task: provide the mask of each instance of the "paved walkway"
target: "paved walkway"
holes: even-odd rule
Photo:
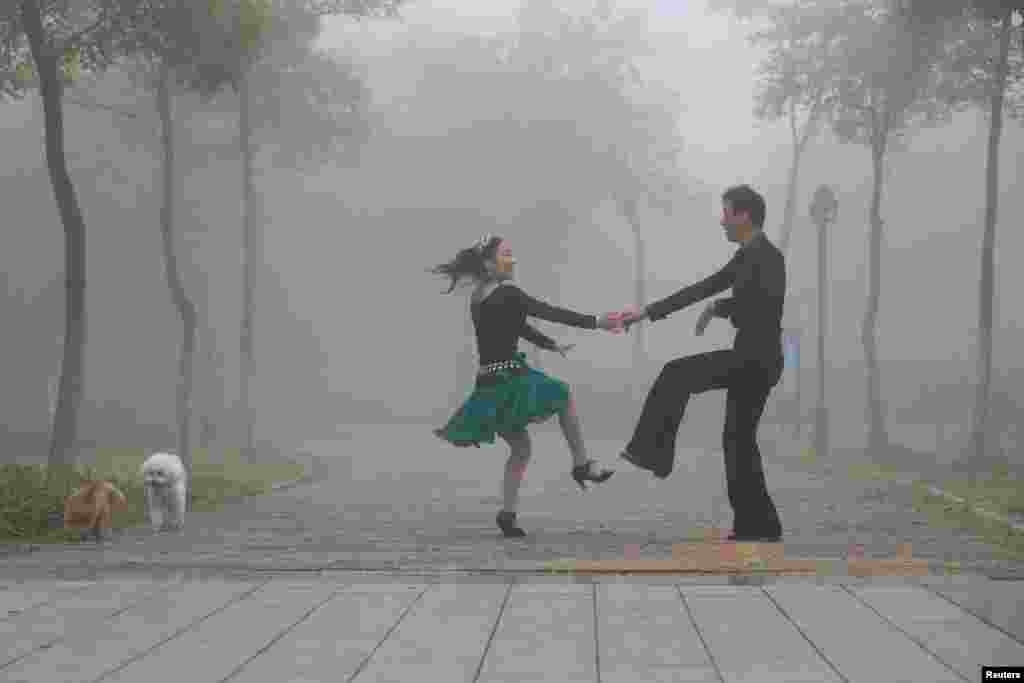
[[[981,666],[1022,666],[1024,655],[1017,603],[1020,587],[974,578],[928,585],[904,583],[834,584],[811,581],[779,581],[760,586],[645,581],[490,580],[451,577],[434,581],[383,579],[348,573],[307,577],[244,578],[209,577],[183,572],[173,576],[110,575],[95,581],[0,581],[0,678],[11,683],[174,683],[399,682],[415,681],[632,683],[639,681],[915,683],[981,681]]]
[[[335,440],[306,444],[324,465],[317,482],[229,506],[217,512],[191,514],[185,533],[153,536],[146,530],[133,530],[111,544],[45,548],[31,554],[4,557],[0,572],[19,569],[35,573],[78,567],[202,567],[270,569],[533,570],[556,559],[619,559],[630,553],[646,558],[668,558],[677,543],[729,526],[732,518],[725,495],[720,452],[681,449],[677,470],[668,481],[659,481],[616,460],[620,442],[590,440],[591,455],[619,469],[608,483],[581,493],[568,475],[570,458],[556,430],[547,426],[534,435],[534,460],[526,474],[519,519],[531,535],[523,540],[503,540],[493,525],[506,450],[498,446],[470,450],[447,447],[425,429],[360,427]],[[913,510],[910,488],[890,481],[852,481],[841,465],[835,475],[801,461],[797,456],[769,458],[766,474],[786,528],[786,556],[843,558],[858,545],[866,557],[893,557],[908,543],[914,556],[959,569],[1012,577],[1023,577],[1021,563],[1002,561],[992,549],[965,532],[929,526],[926,518]]]

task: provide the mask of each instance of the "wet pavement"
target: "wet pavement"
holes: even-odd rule
[[[668,480],[658,480],[616,459],[623,442],[589,439],[590,456],[618,470],[611,480],[582,493],[569,476],[570,456],[556,429],[546,424],[534,433],[534,459],[526,471],[519,516],[528,538],[502,539],[494,524],[503,465],[507,452],[504,446],[458,449],[438,441],[426,427],[354,427],[337,439],[306,443],[316,462],[312,482],[227,506],[216,512],[190,514],[184,533],[155,535],[136,528],[103,545],[44,547],[32,553],[5,556],[1,571],[39,573],[74,568],[115,569],[147,567],[276,570],[354,569],[404,571],[529,571],[559,559],[617,559],[629,552],[647,558],[670,558],[673,544],[705,537],[712,528],[728,529],[732,518],[725,494],[721,452],[680,448],[676,471]],[[895,482],[854,480],[846,468],[810,463],[795,453],[766,457],[766,477],[784,524],[786,556],[843,558],[854,548],[866,557],[892,557],[909,542],[914,556],[953,566],[952,571],[979,572],[1001,577],[1024,577],[1021,564],[1000,559],[997,552],[967,532],[930,526],[926,517],[913,509],[912,488]]]

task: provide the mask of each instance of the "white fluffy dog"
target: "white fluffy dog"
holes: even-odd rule
[[[149,521],[154,532],[169,529],[182,529],[184,525],[188,486],[184,465],[177,455],[166,452],[159,452],[151,455],[144,462],[141,469],[147,514]]]

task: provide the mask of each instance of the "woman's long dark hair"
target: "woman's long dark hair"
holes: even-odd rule
[[[471,247],[460,250],[452,260],[432,268],[427,271],[451,278],[451,285],[448,290],[442,293],[452,293],[459,281],[465,278],[483,279],[487,274],[485,262],[494,257],[498,245],[503,239],[499,236],[493,236],[485,243],[479,243]]]

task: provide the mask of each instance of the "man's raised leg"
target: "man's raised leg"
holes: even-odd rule
[[[727,388],[733,365],[733,350],[720,350],[676,359],[666,364],[652,386],[646,398],[631,440],[622,455],[624,459],[638,467],[649,470],[658,478],[666,478],[672,471],[674,464],[676,436],[690,396],[711,390]]]

